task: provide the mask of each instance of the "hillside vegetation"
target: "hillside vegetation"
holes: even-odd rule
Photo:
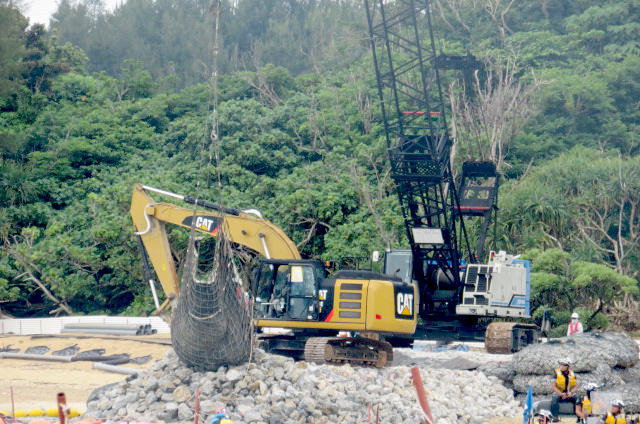
[[[374,249],[405,246],[404,229],[388,167],[363,5],[356,0],[247,0],[212,2],[197,0],[129,0],[109,13],[100,0],[62,0],[48,28],[29,24],[13,1],[0,0],[0,254],[0,313],[25,316],[65,313],[146,313],[153,309],[128,211],[132,187],[138,182],[184,194],[193,194],[239,208],[256,208],[287,232],[307,258],[343,259],[352,265],[367,258]],[[589,327],[621,326],[629,330],[640,327],[638,303],[640,255],[640,3],[636,0],[521,0],[433,0],[438,49],[446,55],[473,55],[486,63],[482,72],[447,72],[443,81],[452,101],[460,159],[493,159],[505,175],[500,196],[500,222],[491,246],[525,254],[534,260],[533,296],[538,315],[549,307],[560,324],[574,308],[585,312]],[[217,96],[212,89],[214,14],[220,13]],[[171,232],[179,261],[187,234],[179,229]],[[213,119],[219,122],[218,139],[211,138]],[[219,160],[209,160],[211,151],[219,153]]]

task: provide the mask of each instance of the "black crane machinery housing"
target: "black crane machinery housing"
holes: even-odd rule
[[[505,254],[490,252],[487,263],[477,264],[482,260],[487,261],[485,247],[487,233],[497,217],[497,201],[500,176],[493,162],[463,162],[459,176],[454,175],[454,140],[449,134],[440,73],[440,69],[459,69],[464,75],[483,66],[472,56],[450,57],[437,53],[432,23],[431,0],[364,0],[365,4],[382,117],[391,169],[404,219],[410,250],[388,250],[385,255],[385,273],[401,276],[404,280],[417,282],[420,297],[419,310],[421,320],[415,337],[444,340],[486,340],[487,349],[497,353],[516,351],[538,339],[537,327],[522,320],[530,317],[529,288],[529,263]],[[477,227],[475,247],[471,245],[466,226],[470,221]],[[494,317],[511,318],[510,322],[492,322]],[[393,339],[396,345],[404,343],[402,339]],[[511,279],[520,280],[520,284],[511,284]]]

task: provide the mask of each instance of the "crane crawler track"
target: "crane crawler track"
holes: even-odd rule
[[[393,359],[393,349],[390,343],[367,338],[318,337],[312,337],[305,343],[304,359],[308,362],[313,362],[319,364],[349,364],[357,366],[367,366],[379,368],[392,365]]]
[[[487,327],[485,339],[485,347],[487,352],[493,354],[510,354],[518,351],[528,345],[536,342],[539,337],[539,331],[536,325],[532,324],[513,322],[494,322]]]

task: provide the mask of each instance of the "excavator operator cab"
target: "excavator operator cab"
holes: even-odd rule
[[[258,267],[254,270],[252,277],[252,283],[257,319],[296,320],[317,320],[319,312],[318,295],[319,285],[322,279],[326,277],[326,271],[322,262],[311,260],[261,260]]]
[[[392,275],[401,278],[403,282],[411,284],[413,272],[413,260],[412,251],[407,249],[396,249],[394,250],[389,250],[385,252],[383,273],[387,275]]]

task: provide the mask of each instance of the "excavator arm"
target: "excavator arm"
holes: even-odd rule
[[[223,230],[229,240],[252,249],[268,259],[301,259],[300,254],[296,246],[280,228],[268,221],[250,214],[260,214],[256,211],[244,211],[227,208],[205,201],[137,184],[133,191],[130,211],[136,232],[140,239],[147,257],[154,269],[167,297],[167,301],[158,309],[162,310],[171,305],[177,297],[179,290],[179,281],[175,263],[172,256],[166,230],[166,223],[185,227],[210,236],[215,236]],[[194,207],[180,207],[173,204],[156,202],[150,195],[150,191],[173,197],[194,205]]]

